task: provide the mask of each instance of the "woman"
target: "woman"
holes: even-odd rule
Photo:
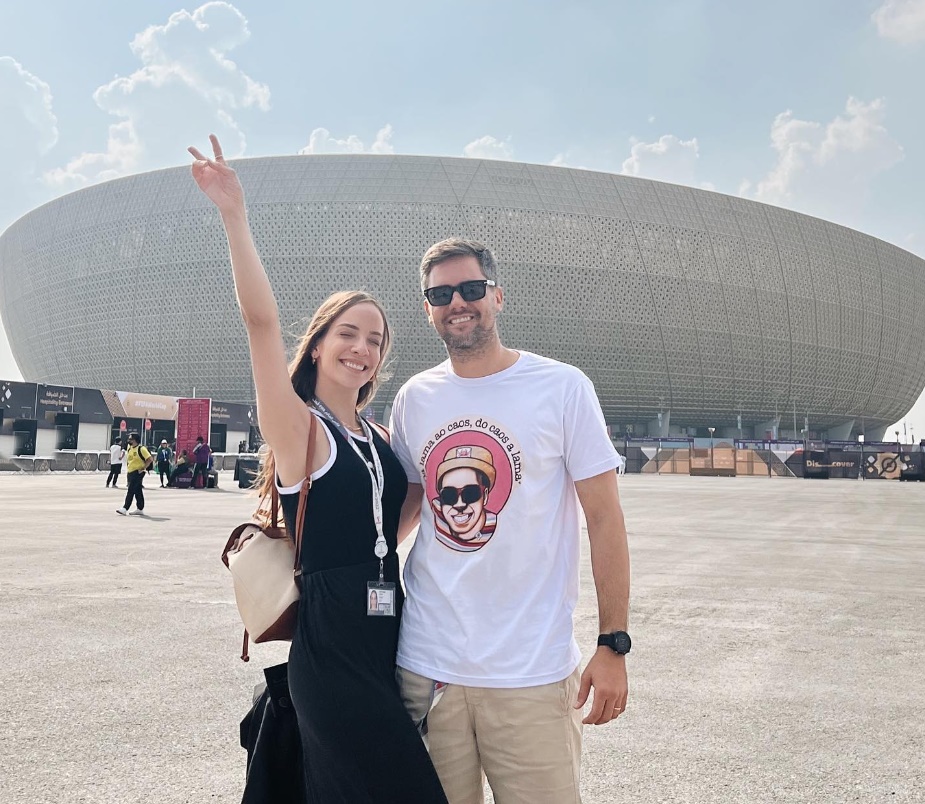
[[[313,317],[288,368],[276,302],[248,227],[243,191],[234,171],[225,164],[217,137],[210,135],[214,160],[191,147],[193,176],[201,189],[218,207],[228,239],[237,297],[248,334],[261,432],[271,451],[261,476],[261,492],[277,482],[288,532],[293,533],[299,491],[304,481],[311,416],[316,416],[319,429],[310,463],[312,487],[308,496],[303,536],[301,598],[297,630],[289,653],[289,684],[303,746],[307,800],[324,804],[445,803],[446,798],[416,728],[403,707],[393,673],[400,616],[373,616],[367,603],[372,592],[394,595],[396,615],[400,612],[402,598],[396,550],[398,521],[407,486],[404,472],[387,443],[387,431],[369,425],[357,413],[371,401],[391,342],[383,307],[369,295],[358,291],[336,293],[324,302]]]
[[[168,486],[174,487],[178,477],[189,472],[190,468],[188,456],[188,452],[185,448],[177,459],[175,467],[171,473],[170,478],[168,482]]]

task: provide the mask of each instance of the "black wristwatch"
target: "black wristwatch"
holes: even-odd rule
[[[597,646],[604,646],[609,648],[619,655],[624,655],[630,652],[632,644],[629,634],[624,631],[618,631],[611,633],[605,633],[598,636]]]

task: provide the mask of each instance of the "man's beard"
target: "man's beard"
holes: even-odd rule
[[[484,353],[487,349],[497,338],[494,316],[490,316],[487,326],[483,316],[477,315],[473,328],[465,334],[455,334],[451,332],[449,326],[445,326],[439,334],[445,345],[449,356],[463,360],[475,358]]]
[[[457,335],[450,332],[448,328],[441,333],[441,337],[445,344],[447,351],[451,356],[463,359],[475,357],[481,355],[494,340],[495,334],[493,327],[484,327],[480,319],[472,330],[462,335]]]

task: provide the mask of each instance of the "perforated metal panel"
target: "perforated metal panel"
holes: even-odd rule
[[[290,347],[319,303],[333,290],[362,287],[383,299],[397,337],[391,376],[377,402],[385,405],[408,376],[444,358],[442,346],[424,320],[416,270],[424,249],[439,239],[457,234],[483,240],[497,252],[507,299],[501,326],[507,343],[577,364],[593,378],[609,422],[642,422],[670,409],[672,425],[734,426],[740,413],[745,426],[781,415],[788,423],[794,410],[819,430],[856,417],[871,426],[895,421],[906,412],[925,386],[925,262],[889,244],[818,219],[720,194],[612,174],[496,161],[378,155],[315,155],[243,160],[235,163],[248,194],[251,226],[278,299]],[[26,214],[0,237],[0,309],[16,357],[29,380],[180,394],[195,392],[228,401],[253,402],[246,336],[236,308],[226,244],[217,214],[183,167],[115,180],[68,195]]]

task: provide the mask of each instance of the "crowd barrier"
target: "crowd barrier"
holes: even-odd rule
[[[714,444],[704,446],[703,439],[670,438],[628,438],[614,444],[626,460],[625,473],[654,474],[662,475],[784,477],[815,479],[875,479],[925,482],[925,446],[882,442],[863,444],[858,442],[717,440]]]
[[[625,473],[670,475],[796,477],[810,479],[875,479],[925,482],[925,445],[861,444],[854,442],[795,442],[737,441],[731,445],[726,441],[707,447],[693,444],[693,439],[666,438],[662,439],[627,439],[615,445],[625,458]],[[0,456],[0,472],[22,473],[109,472],[109,452],[65,450],[46,456]],[[213,453],[213,467],[217,472],[234,471],[233,479],[242,487],[249,487],[258,467],[258,456],[253,453]]]
[[[50,456],[10,456],[0,455],[0,472],[38,473],[61,472],[108,472],[110,467],[110,452],[65,450],[55,452]],[[256,455],[252,453],[213,453],[213,468],[217,471],[235,471],[239,460],[256,460]]]

